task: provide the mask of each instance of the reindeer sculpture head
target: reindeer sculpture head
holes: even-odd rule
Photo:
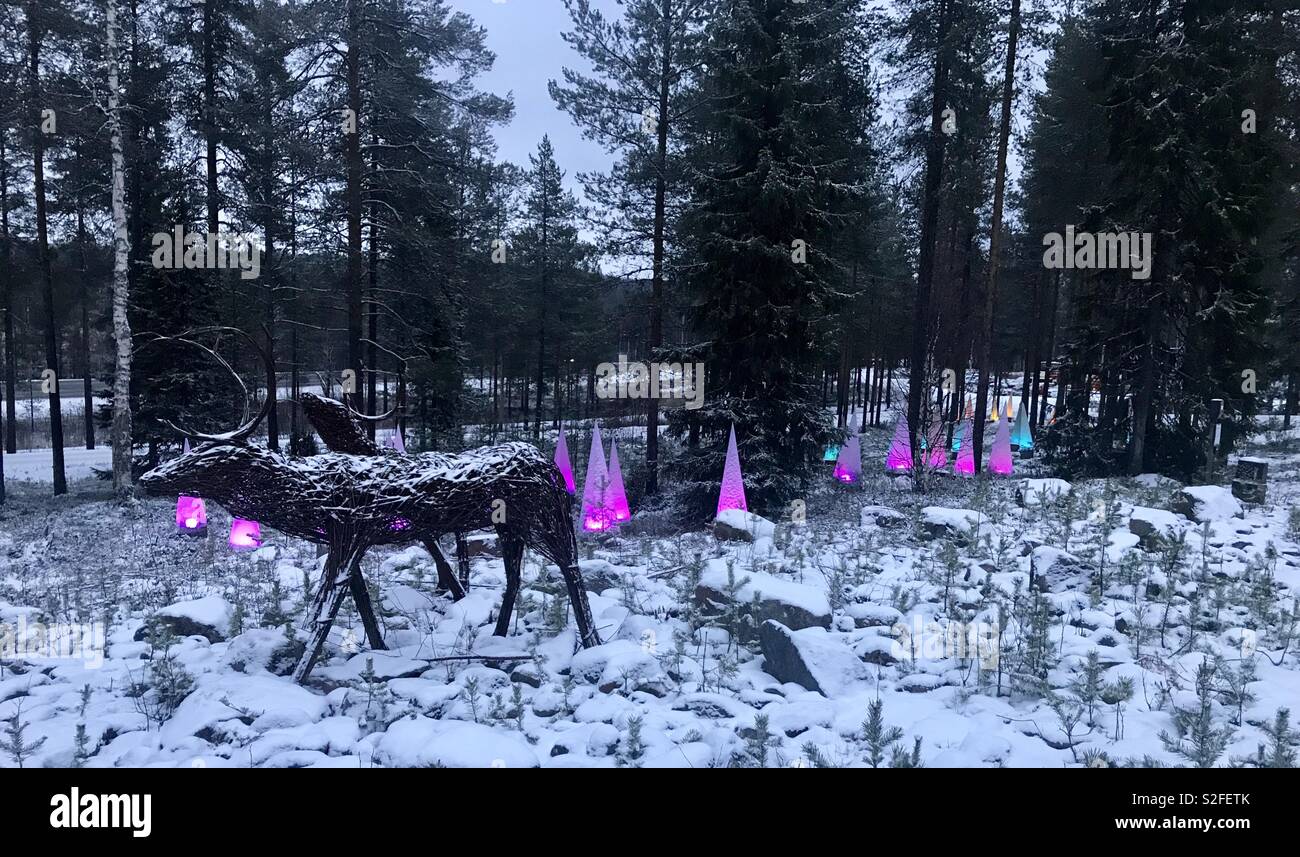
[[[407,455],[377,448],[360,426],[361,415],[339,402],[307,393],[300,402],[312,422],[335,451],[302,458],[287,457],[250,440],[272,405],[270,396],[255,415],[230,432],[212,435],[168,426],[198,441],[189,452],[151,469],[138,482],[150,494],[186,493],[211,499],[236,516],[258,520],[283,533],[330,546],[311,616],[312,640],[294,675],[301,681],[310,670],[349,587],[373,647],[384,648],[361,572],[361,559],[371,546],[422,541],[427,545],[440,534],[494,527],[500,540],[507,579],[495,633],[505,636],[520,583],[523,549],[529,545],[559,567],[567,585],[583,646],[599,644],[579,570],[570,496],[555,465],[530,444],[508,443],[454,455],[435,453]]]

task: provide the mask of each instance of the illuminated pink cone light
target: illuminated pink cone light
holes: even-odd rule
[[[565,433],[561,426],[553,462],[562,474],[566,488],[569,494],[575,494],[576,488],[572,465],[570,460]]]
[[[1004,419],[999,421],[994,441],[988,462],[988,469],[992,472],[999,475],[1009,475],[1013,473],[1013,464],[1010,446],[1010,419]]]
[[[961,425],[959,434],[960,440],[960,445],[958,450],[954,467],[955,473],[962,476],[971,476],[975,475],[974,450],[972,435],[972,423],[971,419],[965,419]]]
[[[603,452],[603,444],[598,426],[594,428],[585,479],[582,506],[582,525],[584,530],[594,532],[606,530],[614,525],[615,517],[609,503],[609,495],[610,481]]]
[[[621,472],[621,466],[617,449],[616,440],[612,439],[610,457],[608,468],[610,483],[608,494],[609,507],[613,513],[616,523],[630,519],[630,509]]]
[[[910,445],[909,429],[906,414],[901,413],[896,423],[896,430],[887,455],[886,470],[892,472],[903,472],[912,470],[912,461]]]
[[[738,453],[734,423],[730,430],[725,466],[717,508],[717,515],[731,509],[739,509],[743,511],[748,511]]]

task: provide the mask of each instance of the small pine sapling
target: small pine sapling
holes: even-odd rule
[[[883,715],[883,700],[877,699],[870,703],[867,717],[863,724],[863,735],[868,747],[867,760],[872,768],[879,768],[888,755],[892,753],[896,744],[903,738],[903,730],[898,727],[886,727]]]

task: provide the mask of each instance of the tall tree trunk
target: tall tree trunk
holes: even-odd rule
[[[366,399],[370,415],[379,414],[376,399],[377,380],[378,300],[378,273],[379,265],[378,234],[379,202],[372,192],[369,208],[368,251],[367,267],[368,283],[367,321],[368,327],[366,348],[367,356]],[[379,166],[377,162],[378,133],[376,128],[372,128],[371,140],[376,149],[371,158],[372,175],[378,176]],[[374,440],[376,425],[374,421],[366,421],[366,427],[369,437]]]
[[[946,142],[942,128],[949,69],[949,3],[945,0],[940,3],[936,31],[935,63],[929,135],[927,142],[923,200],[921,216],[917,283],[914,309],[907,411],[911,453],[914,468],[919,471],[923,465],[919,439],[922,400],[925,395],[927,360],[929,348],[929,308],[935,257],[935,245],[941,181]]]
[[[648,360],[656,360],[656,349],[662,347],[667,175],[668,119],[672,57],[672,0],[661,0],[661,44],[656,151],[656,166],[652,261],[652,294],[648,343]],[[653,495],[658,492],[659,408],[658,400],[652,396],[647,402],[646,483],[646,495]]]
[[[33,136],[33,179],[37,236],[38,264],[41,278],[45,327],[45,348],[46,368],[54,373],[48,395],[49,399],[54,495],[67,493],[63,444],[63,432],[60,395],[59,336],[54,301],[54,288],[48,238],[48,223],[44,167],[45,143],[41,120],[40,55],[43,27],[37,12],[39,2],[30,0],[28,7],[28,82],[31,99],[30,113]]]
[[[117,0],[107,0],[107,58],[109,82],[108,104],[111,156],[111,203],[114,232],[114,251],[112,317],[115,347],[112,422],[112,453],[114,489],[120,499],[128,499],[133,495],[132,456],[132,416],[129,396],[132,352],[132,340],[128,314],[129,284],[128,273],[129,243],[125,197],[125,171],[119,73],[120,67],[120,33],[117,17]]]
[[[268,79],[261,87],[264,101],[261,180],[264,211],[263,215],[265,284],[264,289],[266,306],[265,343],[268,357],[267,374],[267,396],[271,403],[266,423],[269,449],[278,452],[280,430],[277,402],[278,384],[276,354],[277,292],[279,273],[274,256],[277,237],[275,230],[275,189],[276,167],[272,86]]]
[[[79,188],[77,196],[76,228],[79,265],[80,341],[82,358],[84,426],[86,450],[95,450],[94,415],[90,339],[89,306],[90,301],[87,278],[86,237],[83,196]],[[80,176],[83,138],[78,137],[75,144],[75,156]]]
[[[362,105],[360,70],[360,52],[361,30],[360,0],[347,0],[347,42],[345,62],[346,95],[349,114],[345,118],[345,139],[347,235],[346,291],[348,314],[348,366],[353,371],[355,387],[346,397],[350,404],[364,408],[364,401],[357,403],[358,396],[363,396],[362,351],[362,196],[363,166],[360,144],[359,127]]]
[[[16,356],[12,296],[13,274],[11,263],[11,252],[8,203],[9,197],[8,171],[5,130],[0,126],[0,276],[3,280],[4,385],[5,412],[4,443],[5,450],[10,454],[16,454]]]
[[[203,34],[202,53],[203,75],[203,123],[205,146],[207,229],[213,235],[219,231],[219,211],[220,207],[218,181],[216,99],[216,53],[213,16],[213,0],[204,0],[202,18]]]
[[[975,471],[981,473],[985,423],[987,416],[987,387],[992,353],[994,308],[997,292],[1002,237],[1001,233],[1005,190],[1007,156],[1013,100],[1016,54],[1020,25],[1020,0],[1012,0],[1011,5],[1007,49],[1004,71],[991,229],[991,241],[989,255],[989,271],[981,330],[982,334],[972,442]]]

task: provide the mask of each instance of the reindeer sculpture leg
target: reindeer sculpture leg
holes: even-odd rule
[[[361,568],[362,554],[357,554],[351,566],[349,577],[349,583],[352,596],[365,630],[370,647],[375,650],[387,650],[377,618],[374,612],[368,588],[364,579]]]
[[[438,574],[438,587],[450,593],[453,599],[458,601],[465,596],[465,589],[457,578],[445,556],[433,537],[426,537],[422,539],[422,543],[426,550],[433,558]]]
[[[464,532],[457,530],[455,534],[458,568],[461,586],[466,593],[470,587],[470,566],[467,541]]]
[[[575,562],[560,569],[562,573],[574,612],[580,640],[583,647],[600,645],[601,641],[593,620],[579,566]]]
[[[366,549],[363,545],[348,541],[331,543],[320,585],[314,599],[308,619],[309,639],[306,648],[293,673],[293,680],[301,684],[306,679],[319,656],[344,599],[350,590],[353,566],[358,564]]]
[[[521,538],[501,533],[500,541],[506,576],[506,584],[494,634],[498,636],[507,636],[513,612],[515,602],[521,582],[522,560],[525,544]]]

